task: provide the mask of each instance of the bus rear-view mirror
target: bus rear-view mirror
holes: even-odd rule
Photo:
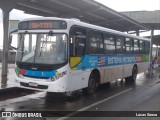
[[[17,50],[17,46],[18,40],[17,34],[18,30],[16,30],[12,31],[9,35],[9,50],[14,50],[12,49]]]

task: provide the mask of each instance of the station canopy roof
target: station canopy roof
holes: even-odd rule
[[[160,35],[154,35],[153,38],[153,44],[157,45],[158,47],[160,44]],[[149,37],[148,36],[148,38],[149,38]]]
[[[48,17],[53,17],[72,18],[76,18],[81,20],[82,21],[93,24],[109,28],[121,31],[130,31],[145,30],[149,30],[149,28],[135,21],[130,18],[123,15],[111,9],[104,5],[93,0],[18,0],[14,8],[16,9],[23,10],[25,13],[37,15]]]

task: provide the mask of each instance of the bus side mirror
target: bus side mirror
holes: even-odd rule
[[[9,35],[9,45],[13,44],[12,43],[12,35]]]
[[[18,44],[15,45],[15,42],[13,42],[13,35],[18,32],[18,29],[13,31],[9,34],[9,49],[12,50],[12,49],[17,50],[18,49],[16,45]]]

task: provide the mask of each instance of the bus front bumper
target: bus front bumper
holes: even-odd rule
[[[49,81],[49,79],[45,79],[41,80],[43,79],[27,78],[25,76],[25,80],[24,78],[20,78],[16,76],[15,81],[16,88],[17,87],[28,89],[36,90],[40,91],[53,92],[61,93],[68,92],[71,90],[67,89],[67,85],[65,81],[66,81],[67,77],[64,77],[52,82],[53,81]]]

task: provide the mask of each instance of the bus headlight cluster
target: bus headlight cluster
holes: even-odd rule
[[[18,77],[23,78],[23,75],[21,74],[19,74]]]
[[[17,71],[15,71],[17,76],[21,78],[23,78],[23,75],[21,74]]]
[[[17,66],[15,70],[17,76],[21,78],[24,78],[23,74],[24,76],[26,74],[26,70],[18,68]]]
[[[16,75],[21,78],[24,78],[23,75],[16,72]]]
[[[59,79],[63,77],[63,76],[67,74],[67,71],[63,71],[65,72],[59,73],[59,74],[54,76],[49,79],[52,81],[54,81]]]

